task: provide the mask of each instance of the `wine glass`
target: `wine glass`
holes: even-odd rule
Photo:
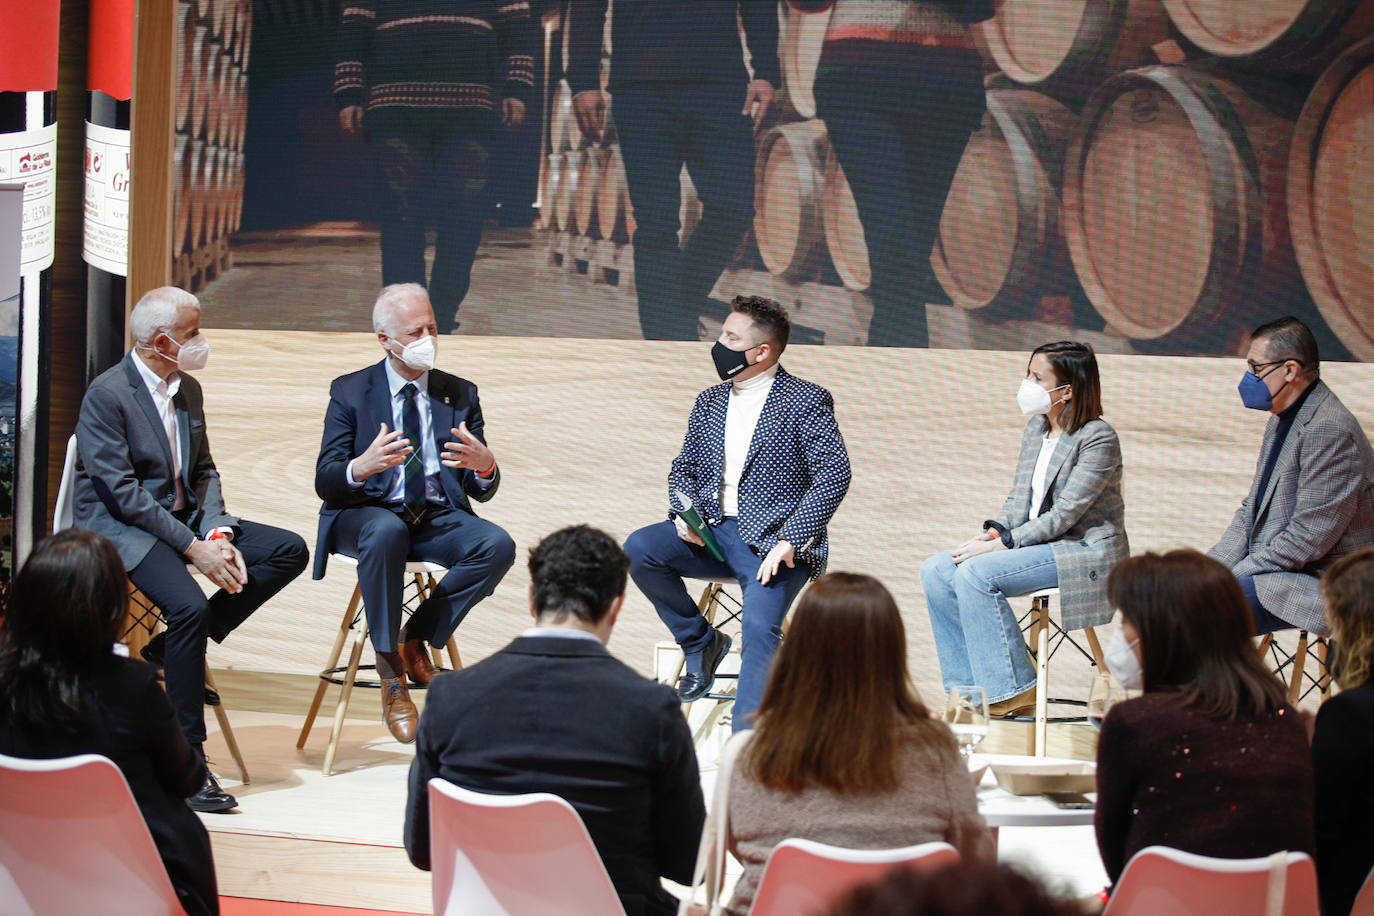
[[[955,686],[950,689],[945,710],[945,719],[955,736],[966,763],[970,761],[975,748],[988,735],[989,723],[988,703],[985,690],[978,686]]]
[[[1102,722],[1110,708],[1118,702],[1140,695],[1140,691],[1124,688],[1107,673],[1098,673],[1094,677],[1090,687],[1086,706],[1088,723],[1096,730],[1100,731]]]

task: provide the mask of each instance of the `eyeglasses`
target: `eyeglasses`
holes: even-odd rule
[[[1297,363],[1300,367],[1303,366],[1302,361],[1294,358],[1287,358],[1274,361],[1259,363],[1247,360],[1247,364],[1249,371],[1257,376],[1259,376],[1262,369],[1273,366],[1278,366],[1290,361]]]

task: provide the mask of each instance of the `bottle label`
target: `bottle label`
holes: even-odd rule
[[[45,270],[53,264],[55,249],[55,210],[57,125],[53,124],[20,132],[0,133],[0,183],[18,183],[24,185],[21,258],[21,269],[24,274]]]
[[[87,121],[84,163],[84,215],[83,258],[89,265],[119,276],[127,276],[130,187],[130,131],[96,125]]]

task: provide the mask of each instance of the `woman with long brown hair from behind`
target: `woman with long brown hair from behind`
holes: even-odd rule
[[[1122,620],[1105,657],[1112,673],[1126,688],[1143,688],[1143,695],[1111,706],[1099,734],[1095,823],[1100,854],[1110,880],[1115,883],[1131,857],[1146,846],[1160,845],[1218,858],[1252,858],[1283,851],[1314,852],[1312,821],[1313,778],[1304,724],[1287,701],[1283,684],[1266,669],[1254,645],[1254,621],[1238,581],[1225,565],[1194,550],[1176,550],[1163,554],[1148,553],[1121,561],[1108,579],[1108,598]]]
[[[1312,745],[1315,783],[1315,823],[1319,888],[1324,916],[1343,916],[1351,911],[1352,903],[1374,867],[1374,786],[1369,777],[1374,771],[1374,667],[1374,547],[1364,548],[1340,558],[1327,569],[1322,580],[1326,619],[1331,628],[1333,649],[1332,672],[1343,691],[1324,702],[1318,711]]]
[[[784,838],[799,837],[848,848],[892,848],[934,841],[951,842],[966,859],[992,858],[992,841],[977,807],[974,787],[948,727],[932,718],[912,687],[907,669],[905,632],[897,605],[888,590],[873,577],[836,571],[817,579],[800,599],[775,661],[752,735],[742,749],[729,789],[729,848],[745,868],[727,908],[735,916],[743,916],[750,906],[769,853]]]

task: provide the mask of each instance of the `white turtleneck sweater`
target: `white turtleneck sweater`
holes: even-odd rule
[[[776,363],[759,375],[743,381],[735,381],[730,392],[726,419],[724,445],[724,461],[720,493],[722,514],[726,517],[738,516],[738,486],[756,426],[778,370]]]

